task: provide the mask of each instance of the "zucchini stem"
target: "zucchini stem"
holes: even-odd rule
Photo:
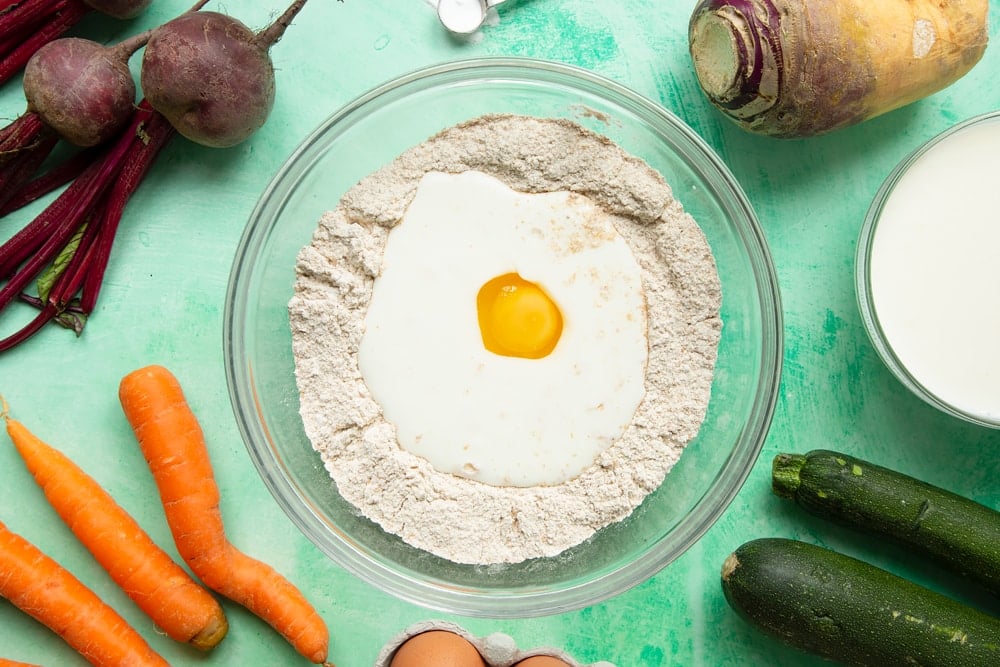
[[[728,580],[737,569],[739,565],[739,558],[735,552],[729,555],[724,561],[721,572],[721,577],[724,582]]]
[[[793,499],[801,483],[800,473],[807,460],[804,455],[783,453],[776,456],[772,464],[772,490],[780,498]]]

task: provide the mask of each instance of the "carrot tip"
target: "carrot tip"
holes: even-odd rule
[[[206,628],[189,640],[189,643],[196,648],[203,651],[211,650],[225,638],[228,632],[228,620],[221,612],[215,623]]]

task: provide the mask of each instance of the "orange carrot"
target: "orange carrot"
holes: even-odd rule
[[[168,522],[179,552],[192,570],[208,587],[244,606],[270,625],[312,663],[326,663],[329,640],[327,626],[299,589],[268,565],[244,554],[229,542],[225,532],[219,504],[220,496],[203,433],[186,400],[178,380],[162,366],[149,366],[125,375],[120,384],[119,397],[125,414],[133,429],[157,485]]]
[[[57,513],[110,576],[153,622],[172,639],[206,650],[213,648],[225,637],[229,625],[220,603],[186,573],[96,481],[63,454],[35,436],[21,423],[9,416],[6,403],[0,396],[0,416],[6,423],[7,432],[32,475]]]
[[[40,666],[30,663],[26,663],[4,658],[0,658],[0,667],[38,667]]]
[[[71,573],[24,538],[12,532],[0,522],[0,595],[52,630],[93,665],[100,667],[170,667],[121,616]]]

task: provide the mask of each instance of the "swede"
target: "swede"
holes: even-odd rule
[[[217,12],[200,12],[185,14],[164,24],[155,30],[144,51],[140,75],[140,85],[149,104],[168,119],[181,135],[197,143],[212,147],[228,147],[241,143],[263,125],[273,108],[275,96],[275,76],[269,50],[281,37],[292,20],[305,4],[306,0],[297,0],[270,26],[257,34],[236,18]]]
[[[700,85],[711,102],[747,131],[778,137],[808,137],[853,125],[933,94],[960,79],[981,59],[987,45],[987,0],[699,0],[689,22],[689,48]]]

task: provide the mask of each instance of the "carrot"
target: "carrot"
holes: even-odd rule
[[[30,663],[26,663],[4,658],[0,658],[0,667],[38,667],[40,666]]]
[[[227,540],[219,505],[220,495],[202,430],[187,402],[178,380],[163,366],[148,366],[126,375],[120,383],[119,396],[125,415],[133,429],[156,483],[169,525],[179,552],[192,570],[208,587],[245,607],[270,625],[311,662],[326,664],[329,638],[326,625],[298,588],[268,565],[241,552]]]
[[[200,586],[158,546],[130,515],[92,478],[67,457],[35,436],[22,424],[9,416],[6,402],[0,396],[0,416],[6,423],[7,432],[32,475],[57,513],[110,576],[143,611],[171,638],[203,650],[211,649],[226,636],[228,623],[220,604],[210,593]]]
[[[52,630],[93,665],[103,667],[170,667],[121,616],[71,573],[24,538],[12,532],[0,522],[0,595]]]

